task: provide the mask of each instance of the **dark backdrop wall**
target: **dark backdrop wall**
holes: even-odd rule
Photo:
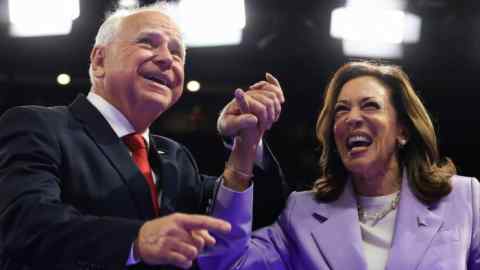
[[[238,87],[244,88],[254,82],[262,79],[266,71],[270,72],[281,80],[287,100],[280,120],[266,136],[283,166],[290,185],[296,189],[307,189],[318,175],[317,166],[318,153],[315,140],[314,127],[325,85],[335,69],[351,58],[343,56],[340,41],[329,37],[330,12],[333,8],[344,5],[344,1],[306,1],[246,0],[247,25],[244,31],[244,40],[241,45],[212,48],[194,48],[188,50],[186,68],[187,80],[194,79],[202,82],[202,89],[196,93],[186,92],[175,107],[160,117],[153,127],[154,132],[175,138],[189,147],[196,157],[203,172],[218,175],[223,169],[225,150],[216,132],[216,118],[223,105],[231,99],[234,89]],[[480,149],[480,94],[479,90],[480,76],[480,11],[478,1],[454,1],[430,0],[409,2],[408,9],[422,17],[422,34],[420,43],[406,46],[404,58],[389,61],[403,66],[423,99],[435,122],[439,136],[441,153],[455,161],[461,174],[480,177],[480,171],[477,160]],[[71,35],[62,37],[32,38],[9,38],[5,21],[6,0],[0,0],[0,72],[0,114],[12,106],[27,104],[53,105],[68,104],[80,93],[86,94],[89,89],[87,70],[89,53],[97,28],[101,22],[104,12],[112,6],[112,1],[81,1],[81,17],[76,21]],[[63,71],[72,75],[72,83],[67,86],[57,86],[55,76]]]

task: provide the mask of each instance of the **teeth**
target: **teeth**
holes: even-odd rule
[[[348,139],[348,142],[349,144],[359,142],[369,142],[369,139],[367,137],[356,135],[358,136],[353,136]]]
[[[367,146],[371,144],[371,139],[367,136],[359,135],[355,135],[348,138],[347,143],[348,148],[351,148],[359,146]]]

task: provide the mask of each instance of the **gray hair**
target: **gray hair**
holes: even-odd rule
[[[107,13],[106,17],[104,21],[100,27],[95,38],[95,42],[93,47],[105,45],[114,40],[117,33],[120,25],[123,19],[131,15],[145,11],[154,11],[159,12],[173,19],[173,5],[166,2],[157,2],[152,4],[151,4],[140,7],[136,6],[136,7],[127,8],[119,6],[111,12]],[[89,77],[93,87],[93,71],[91,63],[89,66]]]

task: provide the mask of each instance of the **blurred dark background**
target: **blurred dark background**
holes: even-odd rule
[[[160,117],[153,127],[155,133],[175,138],[190,148],[204,173],[220,174],[224,165],[225,150],[216,131],[216,118],[221,109],[231,98],[235,87],[243,88],[263,78],[266,71],[271,72],[281,81],[287,100],[280,120],[268,134],[267,138],[283,167],[289,183],[295,189],[308,189],[317,175],[317,152],[314,129],[315,121],[321,105],[321,99],[326,82],[339,66],[352,58],[344,56],[341,47],[341,41],[330,37],[330,14],[333,8],[343,6],[346,1],[334,1],[305,0],[295,1],[263,0],[245,0],[247,21],[241,45],[210,48],[192,48],[187,51],[186,80],[196,80],[202,83],[202,90],[194,93],[186,91],[180,101],[169,111]],[[406,45],[403,58],[388,61],[402,66],[408,73],[434,119],[439,137],[441,153],[455,160],[460,174],[480,177],[480,169],[476,163],[480,145],[480,134],[478,127],[480,123],[480,1],[417,0],[408,2],[407,10],[422,17],[421,37],[419,43]],[[105,12],[113,7],[114,1],[85,0],[80,2],[81,16],[74,22],[72,33],[67,36],[24,38],[13,38],[8,35],[7,12],[7,0],[0,0],[0,84],[0,114],[12,106],[28,104],[53,105],[68,104],[80,93],[86,94],[89,90],[88,70],[89,54],[97,29],[104,17]],[[66,86],[56,84],[56,77],[60,72],[72,75],[72,83]],[[153,1],[140,1],[147,4]]]

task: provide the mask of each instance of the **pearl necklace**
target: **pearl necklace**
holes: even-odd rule
[[[400,197],[400,192],[398,192],[394,199],[391,201],[389,206],[385,208],[380,211],[370,214],[357,202],[357,206],[359,218],[361,222],[365,222],[369,220],[372,220],[372,226],[374,226],[383,218],[397,207]]]

